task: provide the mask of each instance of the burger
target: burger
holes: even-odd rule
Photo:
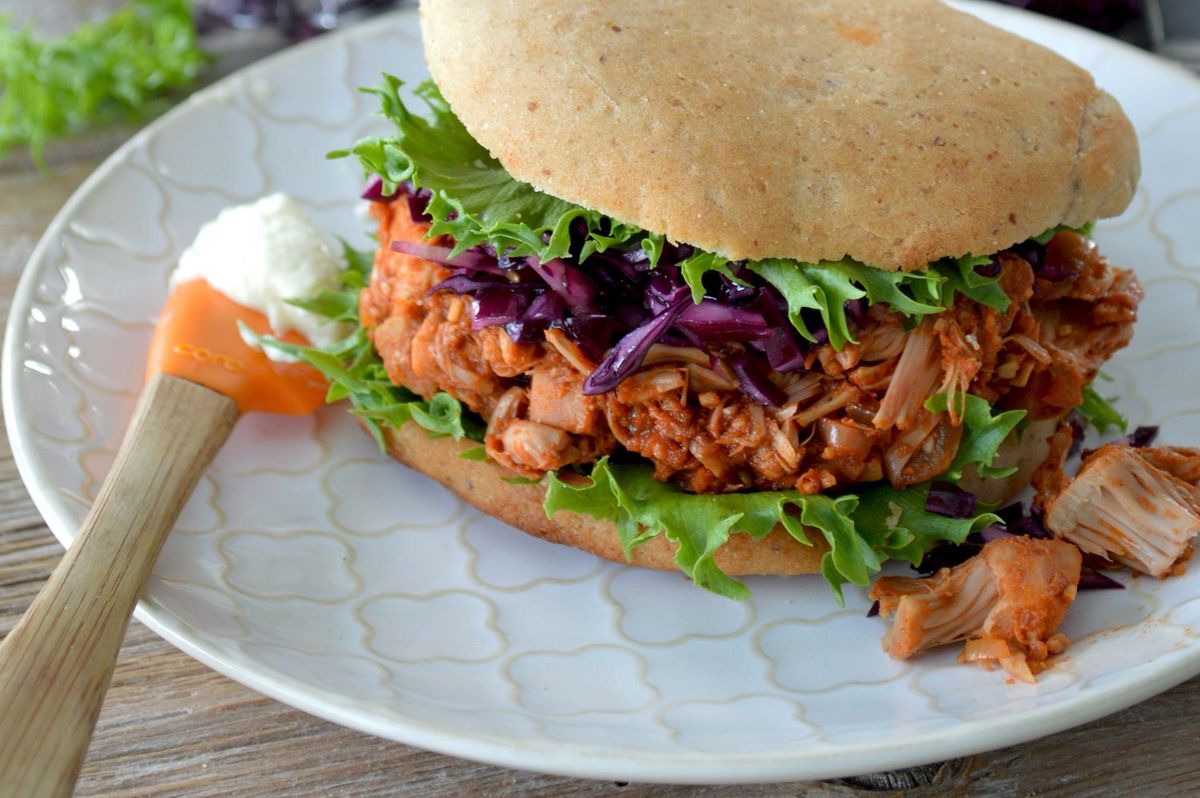
[[[1105,361],[1130,340],[1142,289],[1131,272],[1110,266],[1088,236],[1093,220],[1121,213],[1131,200],[1140,168],[1135,133],[1119,106],[1087,73],[1047,50],[932,0],[747,0],[743,2],[604,0],[425,0],[420,17],[431,81],[412,88],[389,76],[374,92],[394,130],[332,155],[360,159],[378,229],[377,252],[349,255],[345,294],[314,299],[310,307],[359,326],[345,342],[307,355],[385,450],[483,511],[531,534],[635,565],[680,570],[701,586],[733,598],[747,595],[738,575],[822,573],[838,594],[846,582],[864,586],[889,558],[919,564],[933,546],[958,543],[993,521],[1001,501],[1060,467],[1073,438],[1068,415],[1110,413],[1090,384]]]

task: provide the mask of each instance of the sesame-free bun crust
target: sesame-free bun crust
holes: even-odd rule
[[[777,257],[814,261],[850,257],[884,269],[919,268],[940,257],[991,253],[1061,225],[1120,214],[1131,198],[1140,170],[1134,129],[1113,98],[1096,88],[1090,74],[1041,47],[932,0],[664,0],[423,0],[420,11],[426,56],[434,79],[465,126],[517,178],[553,195],[734,259]]]
[[[674,560],[675,545],[660,535],[636,547],[631,561],[625,559],[613,524],[565,511],[557,513],[553,519],[547,518],[542,505],[545,493],[545,484],[516,484],[502,480],[510,474],[491,461],[474,461],[461,458],[460,453],[476,446],[473,442],[431,437],[416,424],[405,424],[401,429],[385,428],[388,452],[400,462],[429,476],[478,509],[534,536],[587,551],[609,560],[657,569],[678,570]],[[790,575],[819,572],[820,559],[829,548],[819,532],[809,534],[814,546],[804,546],[779,527],[758,542],[745,534],[735,532],[715,556],[716,563],[727,573],[733,575],[773,574]]]

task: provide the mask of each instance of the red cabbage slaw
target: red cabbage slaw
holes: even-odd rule
[[[502,325],[515,342],[538,342],[548,328],[562,330],[597,366],[585,381],[584,394],[608,393],[640,368],[649,349],[656,343],[697,348],[709,354],[713,368],[725,374],[755,403],[780,407],[787,399],[770,374],[803,371],[812,351],[830,339],[819,312],[803,310],[811,340],[806,340],[788,320],[788,303],[776,287],[740,262],[703,275],[704,294],[697,303],[680,267],[694,252],[690,246],[666,244],[656,264],[637,240],[625,248],[591,253],[582,265],[578,259],[588,232],[582,220],[572,232],[571,257],[540,261],[536,256],[512,257],[485,243],[453,256],[450,247],[394,240],[390,249],[449,267],[453,275],[431,288],[431,293],[446,291],[471,298],[474,329]],[[396,194],[385,196],[378,178],[365,189],[363,198],[387,201],[403,194],[414,221],[431,221],[425,210],[430,194],[402,183]],[[1012,249],[1049,280],[1067,276],[1045,273],[1045,243],[1032,239]],[[865,323],[866,301],[854,298],[843,303],[846,317],[853,330]],[[995,278],[1001,271],[1001,258],[997,254],[974,268],[981,277]]]

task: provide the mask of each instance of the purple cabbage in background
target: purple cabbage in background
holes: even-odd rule
[[[1075,272],[1058,264],[1051,265],[1046,262],[1046,252],[1048,244],[1040,244],[1035,240],[1031,239],[1025,242],[1013,246],[1009,251],[1019,256],[1028,262],[1036,276],[1047,280],[1056,282],[1077,276]],[[977,271],[989,268],[986,266],[977,267]],[[994,276],[990,274],[986,276]]]
[[[988,263],[979,265],[975,267],[975,272],[979,275],[986,278],[991,278],[998,277],[1001,272],[1001,265],[997,256],[992,255]]]
[[[1007,4],[1062,19],[1100,31],[1110,33],[1118,30],[1127,23],[1141,18],[1143,11],[1143,0],[998,0]]]
[[[289,38],[295,40],[306,39],[337,27],[342,15],[383,9],[395,5],[396,0],[199,0],[194,7],[199,31],[203,34],[224,28],[247,29],[269,26],[276,26]]]

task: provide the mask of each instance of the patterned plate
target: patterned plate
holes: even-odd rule
[[[291,705],[363,731],[439,751],[516,767],[598,778],[704,782],[828,777],[916,764],[1027,740],[1115,711],[1200,672],[1200,571],[1165,582],[1131,580],[1127,590],[1081,596],[1063,630],[1076,641],[1063,662],[1032,685],[1007,685],[999,674],[955,665],[952,651],[897,664],[880,653],[881,623],[865,617],[867,602],[857,590],[839,610],[819,578],[752,579],[753,599],[741,604],[704,594],[674,575],[630,569],[528,537],[476,513],[426,479],[384,459],[339,408],[305,419],[246,417],[198,489],[162,555],[136,616],[176,645],[223,673]],[[32,258],[15,300],[5,345],[3,398],[8,431],[22,475],[55,535],[68,544],[108,468],[141,386],[142,358],[173,262],[203,224],[225,206],[278,190],[290,192],[330,231],[357,240],[366,229],[355,198],[361,179],[352,162],[326,162],[324,153],[380,128],[371,98],[354,91],[387,69],[413,82],[424,76],[416,16],[396,13],[283,53],[202,92],[128,142],[87,181],[54,221]],[[1162,424],[1168,441],[1200,443],[1200,227],[1200,83],[1182,70],[1088,32],[999,7],[971,5],[969,9],[1053,47],[1092,71],[1128,108],[1145,144],[1145,180],[1128,215],[1099,227],[1100,244],[1115,262],[1138,267],[1149,291],[1136,343],[1109,367],[1124,410],[1138,422]]]

